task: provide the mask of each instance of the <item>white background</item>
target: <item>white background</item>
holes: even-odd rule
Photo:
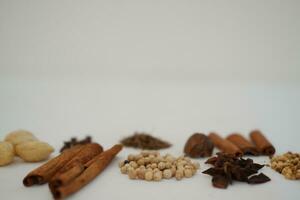
[[[289,151],[299,152],[300,87],[300,1],[162,1],[65,1],[32,1],[0,0],[0,140],[10,131],[20,128],[31,130],[42,140],[46,141],[55,147],[57,153],[63,142],[73,136],[83,138],[89,134],[106,148],[116,143],[123,137],[138,131],[146,131],[173,143],[173,148],[162,151],[177,155],[181,154],[186,139],[194,132],[218,131],[223,136],[236,131],[246,135],[254,128],[260,128],[273,143],[279,154]],[[195,177],[178,182],[174,180],[151,183],[139,181],[132,181],[118,172],[117,161],[125,158],[128,153],[137,151],[130,149],[124,149],[104,173],[70,199],[168,199],[255,199],[300,199],[299,181],[289,181],[267,167],[262,171],[271,177],[272,181],[263,185],[251,186],[237,182],[226,190],[219,190],[212,187],[210,177],[199,173]],[[47,186],[25,188],[22,184],[23,177],[41,163],[28,164],[17,159],[12,165],[0,168],[0,185],[1,199],[52,199]],[[254,159],[260,163],[268,163],[268,157],[259,157]],[[208,167],[202,163],[206,160],[200,158],[201,172]]]

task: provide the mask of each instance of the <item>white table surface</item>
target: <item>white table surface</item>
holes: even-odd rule
[[[191,83],[164,83],[154,84],[132,82],[125,83],[91,82],[93,83],[39,82],[32,81],[20,82],[14,81],[0,86],[1,96],[0,114],[1,128],[1,139],[9,131],[18,128],[25,128],[35,133],[38,138],[48,142],[55,147],[56,151],[53,155],[57,155],[63,141],[75,136],[82,138],[88,135],[107,148],[116,143],[123,137],[131,134],[135,131],[147,131],[172,143],[173,147],[162,152],[181,156],[184,142],[193,132],[200,132],[207,133],[213,130],[224,136],[230,132],[237,131],[247,135],[251,129],[258,128],[264,132],[276,147],[278,153],[289,151],[299,152],[299,119],[300,108],[298,104],[300,100],[299,87],[291,85],[225,84]],[[204,164],[205,159],[198,159],[201,165],[201,169],[197,175],[192,178],[180,181],[172,180],[166,180],[158,182],[132,181],[120,173],[117,164],[119,160],[123,159],[130,153],[137,153],[137,150],[125,148],[105,171],[86,187],[69,199],[140,199],[181,199],[185,198],[202,199],[300,199],[299,181],[290,181],[266,166],[262,171],[273,180],[264,184],[252,186],[244,183],[236,182],[226,190],[216,189],[211,186],[211,177],[200,173],[209,167]],[[47,185],[27,188],[22,185],[22,179],[30,171],[40,165],[40,163],[25,163],[17,159],[13,164],[0,168],[0,177],[1,199],[52,199]],[[264,164],[270,160],[266,157],[253,157],[256,162]]]

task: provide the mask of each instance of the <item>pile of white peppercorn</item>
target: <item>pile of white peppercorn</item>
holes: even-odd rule
[[[189,178],[195,175],[200,166],[198,162],[192,162],[189,158],[182,156],[176,158],[169,154],[164,155],[166,156],[162,156],[156,151],[143,151],[137,155],[130,154],[126,160],[120,162],[119,165],[122,174],[128,174],[129,179],[138,179],[150,181],[159,181],[163,179],[170,179],[174,177],[178,180],[180,180],[185,177],[185,178]]]

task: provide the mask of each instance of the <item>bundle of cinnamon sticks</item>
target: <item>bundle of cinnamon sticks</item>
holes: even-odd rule
[[[255,130],[250,132],[250,137],[251,141],[249,141],[240,134],[239,133],[235,133],[231,134],[225,139],[220,136],[216,133],[210,133],[208,137],[213,143],[213,144],[223,152],[229,154],[237,156],[248,155],[266,155],[270,156],[274,154],[275,153],[275,149],[274,147],[269,141],[262,133],[262,132],[258,130]]]
[[[49,184],[50,191],[55,199],[61,199],[66,197],[74,193],[79,190],[91,181],[105,169],[109,165],[112,160],[122,149],[122,145],[117,144],[104,152],[102,146],[96,143],[89,143],[91,144],[77,145],[69,149],[65,150],[58,156],[50,160],[46,163],[29,173],[23,180],[23,184],[28,187],[34,185],[40,185],[45,183]]]

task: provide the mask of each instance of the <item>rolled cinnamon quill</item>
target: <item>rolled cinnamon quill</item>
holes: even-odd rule
[[[66,171],[71,168],[78,163],[84,164],[89,161],[97,155],[103,152],[103,149],[101,145],[97,143],[91,143],[83,145],[84,147],[66,164],[63,168],[59,170],[59,172],[63,172]]]
[[[81,150],[69,161],[54,175],[49,182],[49,186],[52,191],[53,187],[57,187],[63,184],[64,184],[72,179],[70,173],[73,174],[82,172],[84,164],[91,160],[92,159],[99,154],[103,152],[103,150],[102,146],[97,143],[91,143],[89,144],[85,144]]]
[[[114,145],[113,147],[109,149],[98,155],[91,160],[85,164],[86,169],[78,176],[65,185],[55,188],[51,191],[55,199],[59,199],[64,198],[74,193],[79,190],[91,181],[105,169],[116,155],[121,151],[122,147],[122,145]],[[77,174],[78,171],[74,170]]]
[[[257,151],[255,146],[249,141],[246,139],[241,135],[237,133],[233,133],[233,134],[228,135],[226,139],[230,141],[232,143],[236,145],[243,153],[243,154],[250,155],[258,155],[258,151]]]
[[[67,171],[58,175],[54,180],[49,182],[49,187],[51,191],[53,190],[54,192],[55,188],[62,186],[61,185],[67,184],[73,180],[78,176],[85,170],[85,166],[79,163],[78,163],[75,165]]]
[[[225,139],[224,139],[217,134],[215,133],[210,133],[209,136],[208,136],[215,146],[223,152],[229,154],[236,156],[242,156],[243,154],[241,150],[235,145],[229,141]]]
[[[40,185],[45,183],[47,182],[69,161],[84,147],[80,145],[79,145],[69,149],[68,149],[64,151],[58,156],[50,160],[41,166],[29,173],[23,180],[23,184],[28,187],[36,184]]]
[[[275,153],[275,149],[274,147],[264,135],[258,130],[255,130],[250,132],[250,137],[252,141],[255,145],[257,149],[261,154],[266,155],[273,155]]]

